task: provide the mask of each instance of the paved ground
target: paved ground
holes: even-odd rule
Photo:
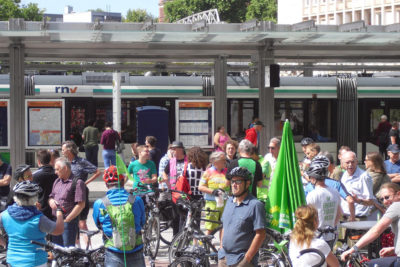
[[[89,198],[92,207],[94,201],[99,198],[103,197],[107,189],[106,188],[104,183],[100,177],[95,181],[94,181],[88,185],[90,192]],[[160,247],[155,264],[158,267],[166,267],[169,265],[168,256],[168,247],[164,243],[160,242]],[[92,237],[92,247],[94,248],[99,247],[102,243],[102,239],[100,234],[99,234]],[[92,209],[90,209],[87,222],[89,230],[95,230],[97,229],[93,221],[92,216]],[[146,265],[149,266],[148,259],[146,259]],[[169,230],[169,234],[172,235],[172,230]],[[0,256],[1,257],[5,255],[3,252]],[[210,266],[217,266],[215,263]],[[0,267],[5,265],[0,265]]]

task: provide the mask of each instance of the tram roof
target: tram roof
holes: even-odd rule
[[[252,56],[257,55],[259,49],[272,50],[274,59],[279,62],[398,62],[400,58],[400,23],[384,26],[367,26],[363,21],[340,25],[315,25],[314,21],[308,21],[290,25],[282,25],[269,22],[259,22],[207,24],[203,21],[192,24],[152,23],[123,23],[107,22],[85,23],[37,22],[26,22],[20,19],[13,19],[0,22],[0,60],[8,58],[10,43],[21,42],[25,47],[26,61],[114,61],[118,62],[145,61],[167,62],[172,61],[210,61],[221,56],[227,56],[228,60],[238,60],[249,61]]]

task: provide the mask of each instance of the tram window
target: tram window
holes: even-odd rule
[[[394,121],[399,121],[400,119],[400,109],[398,108],[390,108],[389,113],[390,123]]]
[[[376,129],[377,129],[380,122],[380,118],[384,113],[384,109],[371,109],[370,126],[370,130],[371,136],[374,135]]]
[[[258,102],[255,100],[241,100],[243,99],[237,100],[230,100],[230,111],[229,115],[230,121],[230,134],[232,138],[240,140],[245,135],[245,131],[248,127],[249,123],[250,124],[255,113],[255,108],[259,109],[258,108]]]
[[[313,100],[309,101],[308,106],[308,126],[309,130],[306,134],[311,137],[318,142],[327,142],[334,141],[335,137],[334,130],[336,128],[333,124],[334,118],[333,119],[334,109],[332,100],[327,100],[319,99],[317,100]]]
[[[304,134],[304,101],[292,100],[275,100],[275,112],[274,119],[275,123],[274,125],[275,131],[275,135],[278,136],[282,135],[282,131],[285,120],[288,119],[290,123],[293,134],[294,141],[298,142],[303,138]]]

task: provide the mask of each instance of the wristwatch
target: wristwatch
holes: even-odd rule
[[[359,250],[358,246],[354,245],[353,248],[354,252],[357,252],[358,254]]]
[[[64,215],[65,214],[65,210],[60,204],[56,204],[57,208],[57,211],[61,211]]]

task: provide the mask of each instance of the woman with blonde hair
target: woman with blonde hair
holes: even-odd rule
[[[379,152],[368,152],[366,155],[365,160],[365,164],[366,170],[372,179],[373,183],[373,194],[376,196],[382,184],[386,183],[391,182],[391,180],[387,174],[384,163],[383,159]]]
[[[224,208],[225,204],[221,205],[217,205],[217,198],[223,197],[224,192],[228,192],[230,188],[230,184],[226,177],[227,168],[226,167],[226,158],[224,152],[214,152],[209,156],[210,163],[210,167],[206,169],[200,181],[198,189],[204,193],[204,198],[206,202],[205,209],[208,209],[219,212],[206,212],[205,220],[220,221]],[[205,228],[208,234],[218,226],[218,224],[207,221],[205,223]]]
[[[289,255],[293,266],[312,266],[316,264],[320,261],[320,257],[313,253],[308,253],[300,257],[300,251],[305,249],[312,248],[319,250],[325,257],[325,264],[322,266],[338,267],[339,263],[337,259],[333,254],[328,244],[322,239],[316,238],[315,233],[318,227],[318,211],[311,205],[306,205],[298,208],[295,213],[295,216],[297,220],[291,235],[291,239],[289,247]]]

